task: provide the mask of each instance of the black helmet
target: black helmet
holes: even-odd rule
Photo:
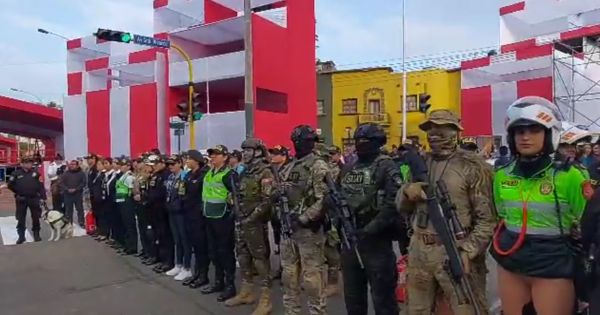
[[[354,139],[355,141],[359,139],[377,140],[381,146],[385,145],[387,141],[387,137],[385,133],[382,128],[378,125],[374,123],[363,123],[365,124],[360,124],[354,133]]]
[[[293,129],[291,136],[291,140],[294,142],[305,141],[309,140],[316,141],[318,138],[317,134],[313,128],[307,125],[299,125]]]

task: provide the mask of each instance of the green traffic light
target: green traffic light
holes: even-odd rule
[[[130,33],[123,33],[121,36],[121,41],[125,43],[129,43],[132,39],[132,37]]]
[[[199,112],[194,112],[193,115],[193,120],[196,121],[197,121],[201,119],[203,115],[203,113]]]

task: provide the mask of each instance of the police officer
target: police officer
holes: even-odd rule
[[[342,270],[344,281],[344,295],[347,313],[351,315],[368,314],[368,287],[371,287],[373,303],[376,314],[398,314],[398,307],[395,295],[397,276],[395,257],[392,246],[395,225],[398,215],[395,209],[394,200],[402,181],[399,169],[389,156],[382,154],[381,148],[386,144],[387,138],[383,130],[377,124],[370,123],[359,125],[354,134],[354,138],[358,159],[356,163],[343,170],[340,176],[341,194],[346,197],[356,225],[358,240],[356,251],[351,249],[343,249],[341,254]]]
[[[200,152],[196,150],[188,150],[188,156],[187,165],[190,170],[185,179],[186,194],[184,200],[184,211],[186,232],[194,253],[195,260],[194,273],[192,277],[182,283],[191,288],[198,288],[209,284],[208,273],[209,264],[208,249],[208,237],[206,227],[206,221],[202,213],[202,195],[203,179],[209,168],[205,165],[204,158]]]
[[[125,235],[125,240],[123,249],[119,253],[122,255],[132,255],[137,253],[138,238],[135,214],[134,191],[136,178],[134,174],[131,170],[132,165],[130,160],[127,158],[121,158],[118,163],[121,167],[122,176],[116,180],[115,187],[115,201],[117,205],[118,212],[120,213]]]
[[[558,146],[561,128],[559,107],[549,101],[539,97],[525,97],[514,102],[507,110],[507,139],[510,149],[515,155],[515,161],[497,171],[494,178],[494,195],[499,216],[501,221],[494,238],[491,253],[498,264],[498,282],[503,311],[506,315],[520,315],[523,307],[531,298],[537,311],[541,314],[569,314],[573,311],[575,299],[574,280],[579,265],[569,240],[581,217],[586,203],[583,188],[586,182],[585,176],[578,168],[568,164],[556,164],[552,159],[552,155]],[[545,296],[538,293],[545,292]]]
[[[324,248],[325,236],[323,230],[324,211],[322,203],[327,190],[324,179],[329,170],[326,162],[313,153],[317,139],[317,136],[313,128],[307,125],[301,125],[294,128],[291,137],[296,154],[296,159],[292,164],[287,174],[283,174],[281,180],[289,201],[290,214],[281,213],[279,217],[288,216],[293,225],[291,235],[284,235],[281,248],[282,266],[283,270],[282,279],[284,290],[283,302],[286,315],[294,315],[301,313],[300,296],[300,275],[303,274],[303,287],[307,296],[308,309],[311,315],[326,314],[326,305],[323,276],[324,268]]]
[[[149,223],[147,230],[150,239],[155,241],[156,246],[152,247],[150,255],[152,258],[146,261],[147,266],[161,262],[152,269],[158,273],[163,273],[171,270],[174,266],[174,246],[166,209],[166,188],[165,183],[171,173],[166,168],[165,162],[166,157],[161,155],[149,155],[147,165],[151,166],[153,171],[149,181],[148,193],[148,212],[147,212]]]
[[[148,222],[146,214],[147,212],[147,194],[149,179],[151,168],[145,164],[142,157],[136,159],[135,180],[134,184],[133,197],[135,204],[135,214],[137,221],[137,225],[142,249],[136,256],[141,258],[142,261],[148,259],[148,253],[151,246],[149,243],[150,241],[146,232]]]
[[[587,203],[581,219],[581,236],[584,252],[588,261],[587,276],[587,282],[589,291],[588,295],[589,305],[589,314],[600,314],[600,189],[595,185],[595,191],[592,198]],[[591,179],[596,182],[600,179],[600,174],[594,172]]]
[[[435,303],[435,290],[440,287],[451,305],[454,314],[473,314],[474,307],[459,297],[453,285],[453,281],[444,268],[447,256],[438,234],[428,218],[423,189],[423,185],[438,185],[438,181],[444,181],[448,189],[450,200],[456,207],[456,215],[465,231],[465,237],[458,244],[462,260],[475,294],[474,299],[483,314],[487,314],[487,303],[485,297],[486,280],[485,251],[490,241],[495,224],[495,220],[491,186],[492,177],[491,168],[481,157],[471,152],[458,149],[458,134],[462,129],[455,114],[448,110],[433,110],[427,120],[418,127],[426,132],[431,151],[424,164],[428,169],[426,173],[412,172],[413,177],[420,182],[404,185],[398,195],[398,207],[405,214],[413,216],[412,228],[414,232],[411,238],[408,253],[409,258],[407,271],[408,275],[408,315],[430,315]]]
[[[261,294],[258,305],[252,315],[263,315],[270,314],[272,307],[270,291],[271,287],[269,252],[269,243],[267,225],[270,215],[270,200],[274,176],[266,159],[266,149],[261,140],[250,138],[242,142],[242,160],[246,168],[242,173],[239,180],[240,184],[239,194],[239,209],[236,209],[236,251],[242,275],[242,282],[239,294],[225,302],[225,306],[235,306],[245,304],[251,304],[255,302],[255,297],[253,293],[253,268],[257,271],[261,288]]]
[[[15,193],[16,207],[17,230],[18,236],[17,244],[23,244],[26,240],[25,236],[27,207],[31,213],[33,237],[36,242],[41,241],[40,232],[40,218],[42,210],[40,206],[40,201],[45,201],[46,197],[45,189],[38,172],[33,169],[33,159],[29,157],[24,157],[21,162],[21,168],[14,171],[9,177],[7,185],[8,189]]]
[[[228,167],[228,149],[223,145],[218,145],[207,151],[210,157],[212,166],[204,177],[202,198],[204,203],[203,212],[206,219],[211,253],[211,259],[215,264],[215,279],[213,284],[201,290],[202,294],[210,294],[216,292],[221,292],[217,299],[220,303],[236,296],[235,282],[235,275],[236,263],[234,250],[235,246],[235,230],[234,214],[230,206],[231,194],[236,188],[234,186],[237,182],[237,173]]]

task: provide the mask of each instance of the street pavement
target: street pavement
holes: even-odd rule
[[[199,291],[186,288],[179,283],[165,276],[156,274],[133,257],[123,257],[116,255],[112,249],[85,236],[85,231],[77,226],[74,238],[57,242],[47,242],[50,233],[47,225],[42,223],[42,243],[28,243],[18,246],[1,246],[14,244],[16,240],[16,220],[14,216],[14,200],[11,194],[4,191],[0,196],[0,287],[4,288],[0,297],[0,314],[61,314],[125,314],[130,315],[145,314],[194,314],[198,315],[211,314],[251,314],[253,307],[227,308],[218,303],[215,295],[203,296]],[[499,313],[496,289],[496,266],[492,259],[488,257],[488,296],[493,314]],[[328,300],[328,314],[345,314],[343,299],[338,296]],[[283,314],[280,281],[274,281],[274,314]],[[28,242],[31,242],[31,235],[28,230]],[[28,216],[28,229],[32,227]]]

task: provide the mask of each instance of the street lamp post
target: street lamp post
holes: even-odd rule
[[[38,103],[43,104],[44,104],[43,100],[41,98],[34,94],[30,92],[25,91],[20,89],[14,88],[10,88],[11,91],[18,92],[25,94],[26,94],[35,98],[38,100]]]
[[[39,28],[36,30],[40,33],[48,35],[52,35],[63,39],[67,41],[71,40],[65,36],[49,31],[41,28]]]

